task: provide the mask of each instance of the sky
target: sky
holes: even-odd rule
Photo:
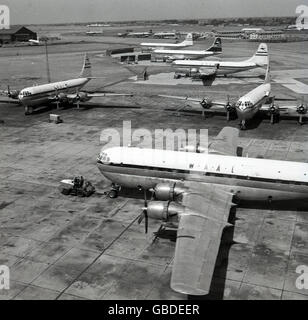
[[[112,21],[145,20],[183,19],[236,17],[267,16],[295,16],[295,10],[297,6],[303,4],[308,5],[308,0],[0,0],[0,4],[8,5],[10,9],[11,24],[29,24],[83,22],[98,21]]]

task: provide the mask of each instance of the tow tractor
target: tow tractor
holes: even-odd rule
[[[60,186],[59,187],[61,193],[65,195],[71,195],[81,197],[88,197],[92,195],[95,191],[95,187],[88,181],[84,180],[85,179],[81,176],[82,177],[76,177],[73,179],[65,179],[60,182]]]

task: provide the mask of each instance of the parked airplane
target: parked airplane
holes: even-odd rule
[[[162,97],[183,100],[199,103],[203,107],[202,113],[209,112],[221,112],[226,113],[228,122],[230,119],[230,114],[235,112],[240,120],[240,127],[242,130],[246,129],[246,122],[250,120],[260,111],[270,115],[272,124],[274,123],[276,118],[281,114],[292,116],[299,116],[299,123],[303,125],[303,117],[307,114],[308,108],[303,101],[297,106],[280,106],[275,103],[275,101],[293,101],[297,99],[283,99],[275,98],[271,93],[271,82],[270,67],[268,64],[264,83],[257,87],[238,99],[236,102],[231,102],[229,96],[225,101],[211,100],[206,98],[202,99],[197,99],[186,97],[163,95],[158,95]]]
[[[242,61],[223,61],[215,60],[211,61],[205,60],[201,61],[189,60],[176,60],[173,62],[173,66],[178,67],[189,69],[190,74],[194,74],[194,77],[203,78],[212,77],[218,75],[224,75],[236,73],[248,70],[266,66],[268,65],[268,49],[267,44],[263,43],[259,45],[257,52],[249,59]]]
[[[83,68],[79,77],[75,79],[71,79],[66,81],[62,81],[51,83],[25,88],[20,91],[15,90],[11,91],[9,87],[7,91],[0,92],[0,94],[5,95],[12,99],[14,99],[16,103],[20,103],[24,106],[26,115],[31,114],[36,107],[51,103],[56,103],[58,109],[61,102],[62,103],[76,103],[78,109],[81,102],[85,102],[95,97],[116,96],[132,96],[129,94],[103,93],[94,93],[80,92],[79,90],[87,84],[93,78],[91,74],[91,64],[87,54],[86,53],[84,60]],[[9,102],[7,101],[0,101],[1,102]]]
[[[164,61],[169,61],[191,59],[198,59],[218,54],[222,53],[222,45],[221,38],[215,38],[214,42],[211,47],[205,50],[177,50],[161,49],[157,49],[153,51],[154,55],[162,56]]]
[[[146,38],[151,36],[153,33],[149,31],[150,32],[131,32],[126,35],[128,37],[142,38]]]
[[[39,37],[36,38],[38,39],[30,39],[29,41],[31,45],[38,45],[42,43],[43,42],[41,42]]]
[[[187,34],[186,38],[183,42],[179,43],[173,43],[175,44],[167,43],[141,43],[140,45],[141,47],[145,47],[151,49],[155,49],[162,48],[160,49],[167,48],[181,48],[191,46],[193,45],[193,37],[191,33]]]
[[[162,220],[162,225],[157,234],[159,236],[165,228],[177,228],[177,237],[172,270],[171,283],[172,289],[183,294],[194,295],[205,295],[209,293],[216,260],[224,228],[231,225],[228,219],[235,200],[256,200],[268,202],[286,200],[306,200],[308,192],[308,163],[304,163],[242,157],[237,157],[239,130],[227,127],[223,129],[208,147],[208,153],[198,153],[126,147],[116,147],[101,151],[97,163],[100,172],[113,183],[113,188],[110,193],[110,197],[115,197],[121,187],[135,188],[153,191],[157,201],[146,202],[139,219],[139,223],[144,219],[147,233],[148,225],[148,218]]]
[[[164,39],[177,39],[178,35],[176,32],[156,32],[158,33],[154,33],[153,37],[155,38]]]

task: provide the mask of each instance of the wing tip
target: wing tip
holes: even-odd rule
[[[208,294],[210,290],[198,288],[182,283],[171,283],[171,287],[173,290],[182,294],[196,296],[203,296]]]

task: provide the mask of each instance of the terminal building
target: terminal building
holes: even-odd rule
[[[287,41],[287,37],[285,33],[283,31],[279,30],[274,30],[272,31],[266,31],[254,33],[251,33],[249,36],[249,40],[260,42],[258,41],[267,42],[282,42]]]
[[[17,42],[26,42],[32,39],[36,40],[37,38],[37,33],[34,32],[27,28],[23,26],[13,26],[9,29],[0,29],[0,45],[5,44],[7,44]]]

